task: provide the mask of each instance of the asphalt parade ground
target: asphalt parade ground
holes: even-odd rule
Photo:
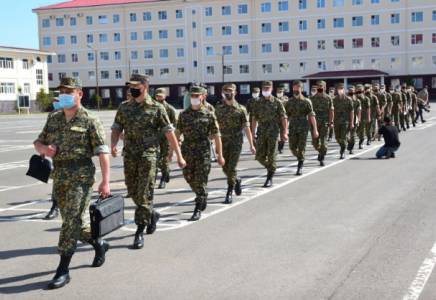
[[[384,141],[376,141],[360,150],[355,148],[353,156],[347,153],[344,160],[339,160],[339,147],[334,139],[330,143],[325,167],[320,167],[309,137],[306,152],[306,160],[302,176],[295,176],[297,162],[286,143],[284,154],[278,155],[278,168],[272,188],[262,188],[267,172],[252,156],[245,141],[238,171],[243,180],[243,194],[233,197],[233,204],[223,204],[227,186],[225,176],[217,163],[213,163],[210,175],[208,207],[198,222],[189,222],[194,206],[194,197],[176,163],[172,162],[171,180],[165,189],[155,189],[154,208],[161,213],[157,231],[152,235],[144,235],[145,247],[139,251],[131,248],[136,227],[133,220],[135,206],[131,198],[125,198],[125,227],[107,236],[111,246],[102,268],[91,268],[94,251],[90,245],[80,243],[70,265],[71,282],[60,290],[47,290],[46,286],[53,276],[60,260],[56,248],[62,219],[43,220],[50,207],[52,182],[45,184],[25,175],[30,157],[36,153],[32,143],[43,128],[47,115],[0,116],[0,299],[303,299],[436,299],[436,276],[434,268],[436,261],[436,112],[423,115],[427,121],[400,133],[401,146],[395,159],[375,159],[375,153]],[[111,193],[126,195],[122,157],[111,158]],[[102,120],[109,140],[115,111],[96,112]],[[96,192],[100,178],[99,167],[92,202],[97,198]]]

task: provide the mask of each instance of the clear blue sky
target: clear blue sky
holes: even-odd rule
[[[13,1],[2,0],[2,7],[0,10],[0,46],[6,46],[28,48],[39,49],[37,15],[31,11],[33,8],[65,2],[68,0],[11,0]]]

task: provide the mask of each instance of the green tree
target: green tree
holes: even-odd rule
[[[103,102],[102,98],[98,95],[96,94],[94,94],[90,97],[89,102],[89,103],[92,107],[97,108],[97,104],[98,102],[100,106],[100,108],[103,103]]]
[[[50,94],[47,94],[44,89],[45,88],[41,88],[39,92],[38,91],[36,101],[42,110],[43,111],[47,111],[51,108],[52,104],[52,99],[50,98]]]
[[[414,86],[414,82],[411,76],[409,75],[406,80],[407,87],[408,86]]]
[[[112,100],[110,97],[108,107],[109,110],[113,110],[114,108],[113,103],[112,105]]]

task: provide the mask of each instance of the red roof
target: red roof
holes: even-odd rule
[[[114,5],[134,3],[149,2],[153,2],[162,1],[160,0],[71,0],[73,1],[62,2],[62,3],[46,6],[40,7],[33,10],[34,11],[47,10],[60,9],[69,8],[90,7],[95,6]]]
[[[362,70],[351,70],[337,71],[333,71],[321,72],[309,75],[303,76],[303,78],[322,78],[343,77],[365,77],[386,76],[390,75],[388,73],[376,70],[369,69],[366,69]]]

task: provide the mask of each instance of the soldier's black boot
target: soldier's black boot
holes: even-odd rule
[[[396,126],[398,130],[398,132],[401,132],[401,130],[399,126]]]
[[[229,185],[228,188],[225,200],[225,203],[228,204],[232,203],[232,195],[234,187],[231,185]]]
[[[47,215],[46,215],[44,219],[49,220],[53,219],[57,217],[58,217],[59,213],[59,208],[56,200],[51,201],[53,202],[52,206],[50,210]]]
[[[403,124],[402,129],[404,131],[406,131],[406,128]]]
[[[160,181],[158,188],[160,189],[164,189],[166,186],[165,176],[167,175],[163,174]]]
[[[371,134],[371,139],[374,139],[375,134],[374,130]]]
[[[274,174],[275,173],[268,171],[267,178],[264,184],[264,187],[271,187],[273,184],[273,179],[272,181]]]
[[[409,129],[410,129],[409,122],[410,121],[406,121],[406,128]]]
[[[368,137],[367,140],[367,145],[371,145],[371,137]]]
[[[319,160],[320,162],[320,166],[325,166],[324,159],[324,155],[320,155],[319,158],[320,156]]]
[[[160,217],[160,213],[154,210],[152,210],[151,221],[149,225],[147,226],[146,231],[147,234],[152,234],[156,231],[157,225],[157,223]]]
[[[144,246],[143,232],[145,228],[145,225],[138,225],[137,230],[135,234],[135,237],[133,245],[133,249],[142,249]]]
[[[350,144],[352,143],[348,142],[347,146],[347,150],[350,150]]]
[[[204,211],[207,207],[207,203],[208,193],[206,193],[206,196],[202,204],[201,212],[202,211]]]
[[[302,176],[302,171],[304,160],[300,160],[299,159],[298,164],[296,175],[300,176],[301,174]]]
[[[56,273],[52,280],[49,283],[47,287],[49,289],[55,289],[60,288],[64,286],[69,283],[71,279],[69,275],[69,266],[72,256],[61,256],[59,265],[56,271]]]
[[[201,212],[202,206],[203,206],[201,202],[196,202],[196,206],[195,207],[194,212],[190,220],[193,221],[198,221],[201,217]]]
[[[242,179],[239,177],[237,177],[235,188],[235,193],[238,197],[239,196],[242,194],[242,187],[241,182],[242,184]]]
[[[364,140],[359,140],[359,149],[363,149],[363,145],[362,147]]]
[[[108,250],[109,250],[110,244],[106,241],[100,238],[96,240],[92,239],[88,241],[93,247],[95,251],[95,256],[92,265],[92,267],[100,267],[104,264],[105,260],[105,255]]]
[[[354,148],[354,143],[349,143],[349,154],[354,154],[353,150]]]
[[[413,119],[412,122],[413,127],[416,127],[416,123]]]
[[[340,152],[340,159],[344,159],[345,157],[345,147],[341,147]]]

